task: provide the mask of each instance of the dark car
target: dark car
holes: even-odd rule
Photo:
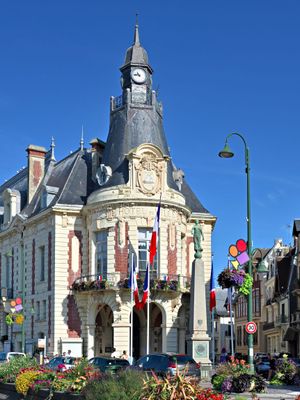
[[[196,362],[193,358],[187,355],[183,354],[169,354],[166,353],[162,354],[148,354],[137,360],[135,364],[135,368],[143,371],[148,372],[152,371],[159,375],[169,375],[174,376],[177,370],[183,373],[188,376],[194,376],[200,379],[200,364]]]
[[[100,369],[101,372],[114,374],[118,372],[123,369],[125,369],[130,366],[128,360],[124,359],[115,358],[103,357],[95,357],[91,359],[90,358],[89,363]]]
[[[59,356],[52,358],[46,366],[48,368],[56,371],[57,370],[66,370],[74,367],[75,365],[75,358],[73,357],[68,357]]]
[[[271,367],[270,360],[268,357],[260,357],[256,360],[255,365],[255,369],[257,373],[266,377],[268,376],[269,371]]]

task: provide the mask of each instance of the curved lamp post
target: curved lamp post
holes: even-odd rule
[[[225,141],[225,145],[223,149],[219,153],[220,158],[231,158],[235,155],[231,150],[228,144],[228,139],[233,136],[238,136],[242,140],[244,144],[245,154],[245,171],[247,179],[247,247],[248,253],[250,257],[248,264],[248,272],[252,277],[252,249],[251,226],[251,218],[250,195],[250,171],[249,150],[245,138],[241,134],[237,133],[231,133],[226,137]],[[248,362],[250,366],[250,371],[254,374],[253,351],[253,335],[248,333]],[[247,313],[247,321],[250,322],[252,321],[252,291],[251,289],[248,296]]]

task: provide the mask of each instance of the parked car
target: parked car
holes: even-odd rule
[[[68,357],[58,356],[53,358],[52,358],[46,366],[51,369],[56,371],[57,370],[66,370],[74,367],[75,365],[75,357]]]
[[[297,371],[298,376],[300,373],[300,358],[292,358],[294,357],[290,358],[296,365]]]
[[[103,357],[98,356],[100,357],[95,357],[89,360],[89,363],[100,369],[101,372],[114,374],[120,371],[120,370],[128,368],[130,365],[128,361],[129,360],[117,358]]]
[[[266,357],[268,356],[267,353],[261,352],[257,352],[256,354],[255,352],[254,359],[255,361],[262,357]]]
[[[25,353],[19,352],[0,352],[0,363],[9,362],[11,359],[20,357],[24,357],[26,356]]]
[[[161,354],[149,354],[144,356],[137,360],[134,367],[137,369],[142,370],[148,372],[153,371],[159,375],[168,375],[175,376],[177,369],[182,372],[184,371],[185,375],[190,376],[194,376],[200,378],[201,375],[200,370],[200,364],[196,362],[193,358],[187,355],[183,354],[170,354],[165,353]]]
[[[269,357],[258,357],[255,363],[255,369],[257,373],[264,376],[265,377],[267,377],[270,369],[271,368],[270,361]]]

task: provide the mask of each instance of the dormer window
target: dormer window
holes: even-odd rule
[[[3,219],[3,223],[6,224],[10,223],[14,216],[20,212],[21,204],[21,198],[20,193],[18,190],[10,189],[6,189],[3,193],[4,212]]]
[[[40,200],[40,203],[41,209],[48,207],[51,203],[55,196],[58,192],[59,188],[57,187],[49,186],[45,185],[42,192]]]

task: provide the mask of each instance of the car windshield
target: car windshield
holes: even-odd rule
[[[259,362],[268,363],[270,362],[269,358],[267,357],[262,357],[258,359]]]
[[[195,361],[192,357],[185,355],[176,355],[171,357],[173,361],[174,361],[178,364],[184,364],[191,363],[189,364],[195,363]]]

